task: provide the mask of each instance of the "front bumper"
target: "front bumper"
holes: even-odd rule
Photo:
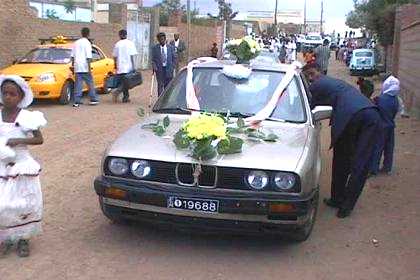
[[[58,82],[48,83],[31,82],[33,81],[29,82],[30,87],[33,92],[34,96],[34,98],[39,99],[55,99],[60,97],[63,84],[57,81]]]
[[[293,231],[307,224],[309,220],[311,212],[317,203],[317,188],[307,195],[301,196],[289,196],[278,194],[267,194],[239,191],[230,191],[214,189],[203,189],[195,187],[183,187],[165,184],[116,179],[101,176],[95,179],[94,185],[96,193],[100,196],[102,209],[105,215],[109,217],[119,218],[149,222],[156,224],[164,224],[172,226],[204,229],[208,231],[217,231],[260,233]],[[167,202],[170,196],[174,196],[199,199],[210,199],[219,201],[219,213],[210,213],[175,209],[167,207]],[[278,203],[294,204],[295,211],[286,213],[276,213],[270,212],[270,204]],[[126,195],[122,200],[107,196],[106,189],[111,187],[117,188],[126,191]]]

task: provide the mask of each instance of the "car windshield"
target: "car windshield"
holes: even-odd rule
[[[373,53],[368,51],[364,52],[356,52],[354,53],[355,57],[372,57],[373,55]]]
[[[321,40],[321,37],[319,36],[306,36],[306,39],[309,40]]]
[[[70,62],[71,58],[71,50],[62,48],[56,48],[50,47],[52,48],[38,48],[31,51],[17,63],[39,63],[60,64],[66,64]]]
[[[245,117],[254,115],[266,106],[271,98],[276,88],[284,76],[282,72],[260,71],[254,70],[248,80],[240,80],[232,79],[224,75],[221,69],[207,68],[194,69],[194,87],[200,106],[201,111],[224,114],[230,113],[234,116],[241,116]],[[295,77],[292,81],[283,95],[279,100],[276,108],[271,116],[271,120],[279,120],[291,122],[306,122],[306,117],[303,105],[302,94],[299,82]],[[154,108],[154,112],[188,113],[186,101],[186,71],[184,70],[165,92],[165,94],[159,99]]]

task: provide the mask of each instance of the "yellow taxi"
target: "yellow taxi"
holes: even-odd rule
[[[12,65],[6,68],[0,70],[0,74],[10,74],[19,75],[27,81],[33,91],[35,99],[51,99],[58,100],[60,104],[68,104],[72,98],[74,87],[74,76],[71,71],[71,54],[73,43],[76,38],[59,36],[49,39],[41,39],[41,44],[27,53],[25,56],[19,59]],[[103,51],[96,45],[92,45],[92,58],[91,67],[94,83],[97,90],[102,93],[107,93],[105,86],[106,80],[114,71],[114,60],[107,57]]]

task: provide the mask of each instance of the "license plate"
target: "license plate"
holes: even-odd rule
[[[186,210],[193,211],[211,213],[218,213],[219,201],[215,200],[199,199],[186,198],[174,197],[169,197],[167,207],[170,208]]]

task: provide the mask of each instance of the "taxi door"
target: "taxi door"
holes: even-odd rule
[[[110,68],[109,61],[104,55],[101,51],[94,46],[92,46],[92,58],[91,69],[95,86],[97,88],[102,88],[103,86],[104,81],[108,73]]]

